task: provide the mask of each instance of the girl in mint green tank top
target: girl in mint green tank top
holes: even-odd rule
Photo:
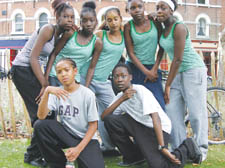
[[[93,78],[93,80],[104,82],[106,82],[107,81],[109,76],[114,68],[121,58],[123,54],[125,46],[123,31],[121,31],[121,26],[122,18],[120,14],[120,10],[117,8],[111,8],[106,11],[105,16],[105,27],[107,24],[109,31],[103,30],[96,33],[98,37],[102,39],[103,44],[103,48],[95,68],[95,72]],[[81,75],[86,76],[87,70],[89,66],[90,62],[90,60],[82,69]]]
[[[171,148],[174,149],[181,145],[183,141],[187,136],[186,134],[186,130],[184,118],[188,109],[188,118],[191,124],[191,127],[193,132],[194,138],[200,151],[201,151],[200,162],[205,160],[207,156],[208,148],[208,124],[207,99],[207,70],[204,63],[202,59],[195,51],[192,47],[190,35],[188,30],[186,26],[181,22],[177,21],[173,14],[177,7],[176,0],[158,0],[156,7],[157,11],[157,20],[164,24],[165,28],[160,39],[160,44],[164,49],[164,50],[169,56],[172,62],[170,68],[168,78],[165,87],[165,92],[164,96],[166,104],[166,112],[171,120],[172,126],[173,128],[171,134]]]
[[[80,16],[81,16],[81,31],[77,28],[71,29],[68,33],[63,36],[57,44],[52,54],[51,54],[49,62],[46,71],[46,76],[50,75],[50,83],[52,80],[52,85],[60,85],[57,80],[55,70],[55,66],[58,61],[63,58],[70,58],[75,61],[77,65],[78,73],[76,76],[76,81],[80,83],[80,73],[83,66],[89,61],[90,61],[90,66],[89,66],[87,71],[88,71],[86,78],[90,80],[91,80],[94,73],[94,69],[95,67],[101,51],[102,49],[102,43],[101,39],[97,38],[93,33],[97,24],[96,12],[95,11],[96,6],[94,2],[85,2],[83,5]]]
[[[65,58],[70,58],[77,62],[76,63],[76,64],[78,68],[78,74],[76,75],[76,79],[79,83],[80,79],[80,68],[84,66],[86,62],[90,61],[91,62],[92,55],[94,50],[96,39],[96,35],[93,35],[89,42],[88,43],[83,45],[81,44],[79,44],[77,35],[78,37],[78,32],[76,31],[68,41],[64,47],[57,56],[53,64],[53,67],[56,67],[55,66],[60,59]],[[55,68],[52,68],[50,74],[49,74],[50,76],[55,77],[56,75]]]
[[[102,51],[99,58],[95,68],[94,76],[93,76],[92,80],[102,81],[103,82],[107,81],[109,76],[111,73],[113,69],[119,61],[123,53],[125,47],[123,33],[122,31],[119,32],[121,37],[120,41],[119,43],[115,43],[111,41],[110,40],[108,36],[109,36],[109,32],[104,30],[102,31],[97,33],[97,36],[102,37],[103,47]],[[92,61],[88,61],[88,63],[84,65],[82,69],[81,70],[81,75],[86,76],[88,68],[91,62]]]
[[[166,85],[165,92],[165,96],[166,102],[169,102],[169,97],[170,87],[173,80],[178,72],[184,72],[191,69],[201,67],[205,67],[204,63],[202,59],[195,51],[192,47],[190,36],[187,28],[183,23],[176,20],[173,16],[168,9],[169,9],[168,4],[165,2],[160,2],[160,0],[157,6],[157,17],[158,21],[163,22],[165,26],[165,28],[160,38],[160,45],[169,56],[172,61],[172,62],[169,74]]]
[[[144,2],[141,0],[129,0],[128,3],[128,10],[131,15],[133,19],[126,23],[124,30],[125,42],[128,55],[127,64],[131,68],[133,77],[132,82],[134,84],[139,84],[143,85],[151,91],[160,104],[163,109],[165,109],[165,104],[163,96],[163,91],[161,81],[161,73],[158,69],[161,59],[163,55],[163,50],[158,44],[158,40],[161,34],[162,27],[160,23],[153,20],[149,18],[144,15],[145,8],[144,7]],[[158,53],[157,51],[158,48]]]

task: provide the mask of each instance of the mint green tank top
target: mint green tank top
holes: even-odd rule
[[[109,40],[107,35],[107,31],[103,30],[102,43],[103,41],[103,48],[96,65],[94,75],[92,79],[103,82],[107,80],[109,76],[113,69],[119,61],[123,53],[125,47],[124,38],[123,32],[121,30],[122,41],[119,43],[114,43]],[[86,77],[86,76],[91,60],[89,60],[82,68],[80,73],[81,73],[82,76]]]
[[[151,27],[147,32],[141,33],[136,32],[135,26],[133,22],[133,20],[132,20],[130,21],[129,21],[131,29],[130,28],[130,32],[133,42],[134,48],[134,52],[136,56],[142,64],[148,65],[155,64],[155,55],[157,47],[158,41],[158,32],[156,27],[152,20],[150,23]],[[132,61],[129,57],[127,61],[132,62]]]
[[[201,57],[196,52],[193,48],[192,45],[188,29],[187,32],[188,30],[187,34],[183,56],[182,62],[179,68],[179,72],[183,72],[190,69],[198,67],[204,67],[205,65]],[[184,24],[181,22],[175,22],[168,36],[166,38],[163,33],[160,38],[160,45],[169,56],[172,61],[174,57],[174,30],[176,25],[179,24]]]
[[[81,70],[83,65],[90,60],[91,60],[95,44],[96,39],[96,35],[93,35],[92,39],[90,40],[88,44],[84,45],[79,44],[77,41],[77,36],[78,32],[75,32],[71,38],[69,40],[64,47],[57,56],[53,64],[53,66],[49,75],[55,77],[56,75],[55,66],[58,61],[63,58],[70,58],[75,61],[77,66],[78,72],[75,78],[79,83],[80,81],[80,70]]]

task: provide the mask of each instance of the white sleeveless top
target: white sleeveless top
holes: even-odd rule
[[[18,66],[22,66],[29,67],[30,65],[30,57],[31,51],[36,41],[38,36],[39,30],[36,30],[31,36],[23,48],[21,52],[18,53],[16,57],[12,63],[14,65]],[[45,44],[38,58],[40,65],[46,66],[48,59],[48,57],[54,48],[55,42],[55,40],[54,35],[53,35],[51,39],[47,42]],[[55,31],[52,33],[54,34]]]

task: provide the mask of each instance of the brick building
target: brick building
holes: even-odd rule
[[[47,23],[54,23],[55,21],[53,11],[50,6],[51,6],[50,0],[0,0],[0,49],[10,48],[11,49],[16,49],[14,53],[15,55],[16,50],[22,48],[25,43],[33,31],[37,29],[41,26]],[[175,15],[179,20],[183,20],[188,27],[190,32],[193,43],[193,45],[197,51],[201,51],[206,58],[210,56],[211,52],[217,53],[219,34],[223,29],[225,24],[225,0],[177,0],[179,5],[178,9],[175,13]],[[129,14],[125,12],[126,2],[128,0],[96,0],[97,8],[97,17],[100,24],[101,22],[101,17],[105,10],[111,6],[115,6],[119,8],[123,17],[123,21],[125,22],[130,19]],[[68,0],[72,5],[74,7],[76,23],[79,24],[79,15],[81,8],[82,4],[85,0]],[[157,0],[142,0],[146,2],[145,3],[146,12],[154,12]]]

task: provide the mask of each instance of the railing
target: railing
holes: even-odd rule
[[[6,50],[2,56],[1,54],[0,61],[1,59],[0,86],[0,138],[12,138],[29,137],[31,136],[32,130],[28,113],[25,106],[23,101],[17,91],[12,81],[7,78],[6,77],[8,71],[8,67],[10,67],[10,51]],[[7,65],[2,62],[7,62]]]

